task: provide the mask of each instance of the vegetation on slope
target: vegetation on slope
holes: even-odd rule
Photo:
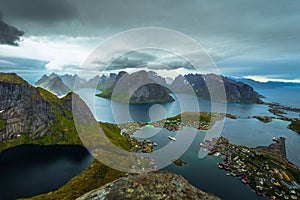
[[[0,73],[0,82],[4,82],[14,84],[18,84],[20,85],[27,84],[27,82],[25,80],[18,76],[14,73]]]
[[[0,131],[4,129],[5,127],[5,120],[0,119]]]
[[[63,106],[64,99],[60,99],[53,94],[41,88],[38,88],[38,92],[34,98],[38,98],[40,95],[45,101],[49,103],[51,108],[51,112],[55,115],[56,119],[54,123],[50,127],[45,136],[41,137],[34,137],[28,133],[22,134],[18,137],[7,140],[2,141],[0,144],[0,151],[16,146],[23,144],[40,144],[44,145],[59,144],[82,144],[76,130],[72,117],[72,113],[67,109]],[[5,120],[0,120],[0,130],[4,129]],[[16,75],[11,77],[17,77]]]

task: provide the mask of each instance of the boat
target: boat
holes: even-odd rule
[[[279,142],[279,139],[276,137],[274,137],[272,138],[274,142]]]
[[[223,169],[225,167],[221,164],[218,164],[218,168]]]
[[[176,141],[176,138],[172,136],[168,136],[169,139],[173,141]]]
[[[226,172],[226,175],[229,176],[230,176],[230,172]]]
[[[246,184],[248,183],[247,179],[243,178],[242,177],[242,181],[245,185]]]
[[[213,155],[217,157],[221,154],[218,152],[217,152]]]

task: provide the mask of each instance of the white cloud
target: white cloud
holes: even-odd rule
[[[39,37],[32,36],[24,38],[20,47],[15,47],[4,45],[5,46],[0,46],[1,56],[8,57],[15,57],[35,59],[49,61],[46,65],[46,69],[50,71],[61,71],[71,67],[68,66],[80,66],[84,61],[92,50],[101,42],[101,38],[79,37],[56,36],[54,37],[47,36]]]
[[[296,83],[300,83],[300,79],[282,79],[270,78],[266,76],[245,76],[245,78],[253,79],[253,80],[261,82],[266,82],[270,81],[279,82],[287,82]]]

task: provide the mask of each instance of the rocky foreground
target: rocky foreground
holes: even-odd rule
[[[127,199],[156,199],[166,199],[179,200],[183,199],[204,200],[215,200],[219,198],[211,194],[206,193],[198,189],[190,184],[189,182],[179,175],[174,174],[169,172],[152,172],[147,174],[131,174],[126,177],[121,178],[115,181],[109,183],[97,189],[91,191],[76,199],[79,200],[87,200],[91,199],[96,200],[105,199],[109,200],[122,199],[126,200]]]

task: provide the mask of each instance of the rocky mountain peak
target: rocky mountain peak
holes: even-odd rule
[[[131,174],[126,177],[121,178],[115,181],[109,183],[97,189],[91,191],[81,196],[76,200],[81,200],[102,199],[109,200],[122,199],[126,200],[137,199],[147,199],[151,200],[162,199],[166,199],[179,200],[183,199],[204,200],[219,200],[219,198],[211,194],[206,193],[197,188],[193,186],[186,180],[182,176],[178,175],[168,172],[152,172],[147,174]]]

